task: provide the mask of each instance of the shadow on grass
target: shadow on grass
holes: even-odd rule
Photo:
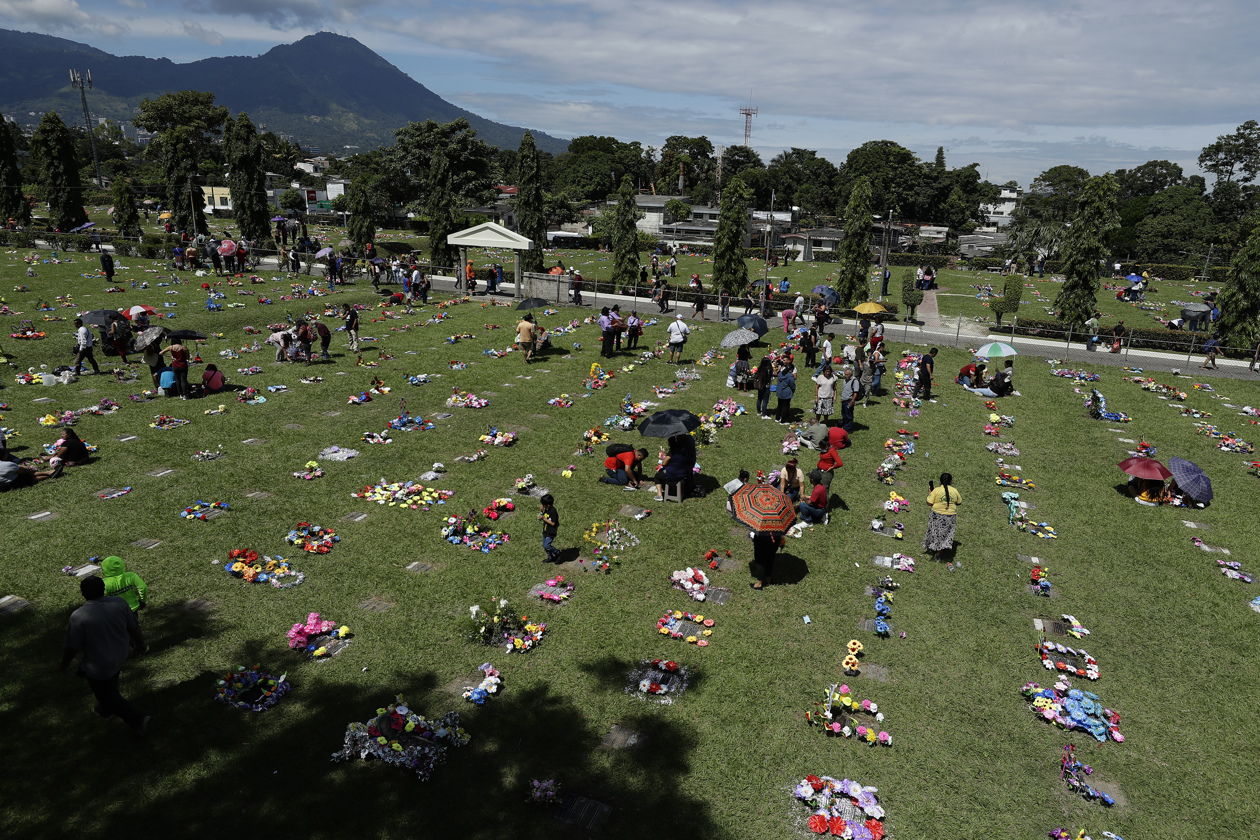
[[[806,561],[794,554],[780,551],[774,562],[771,583],[775,585],[794,585],[802,582],[809,573],[809,568]]]
[[[580,663],[579,669],[595,678],[599,685],[598,691],[606,693],[622,693],[629,684],[630,671],[643,668],[642,661],[622,658],[610,654],[599,658]],[[705,681],[705,675],[701,669],[694,667],[688,667],[688,692],[696,690]]]

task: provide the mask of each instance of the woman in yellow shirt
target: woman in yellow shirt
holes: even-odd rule
[[[952,487],[952,475],[944,472],[940,477],[940,486],[936,487],[933,483],[929,482],[930,492],[926,500],[931,509],[926,534],[922,544],[924,549],[932,552],[932,560],[939,560],[941,552],[952,550],[954,541],[957,507],[961,502],[961,496],[958,490]]]

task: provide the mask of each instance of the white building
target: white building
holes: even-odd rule
[[[982,204],[980,208],[985,215],[989,225],[1000,227],[1010,224],[1014,213],[1023,194],[1022,188],[1017,187],[1013,188],[1003,187],[997,201],[991,204]]]

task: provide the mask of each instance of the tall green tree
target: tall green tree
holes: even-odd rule
[[[50,208],[51,223],[55,229],[65,232],[88,222],[83,204],[84,200],[79,163],[74,136],[55,111],[45,113],[31,139],[31,154],[38,167],[38,179]]]
[[[229,116],[228,108],[214,104],[215,96],[212,92],[185,90],[172,93],[168,92],[154,99],[144,99],[132,121],[137,127],[160,135],[164,135],[177,129],[184,129],[181,142],[186,152],[193,159],[193,169],[198,168],[202,160],[209,155]]]
[[[111,190],[111,196],[114,208],[114,221],[120,236],[138,238],[142,235],[142,231],[136,197],[133,191],[130,180],[119,176],[114,180]]]
[[[752,192],[739,176],[725,184],[723,189],[717,229],[714,238],[713,262],[714,268],[714,287],[736,293],[741,292],[748,284],[748,267],[743,255],[744,237],[747,230],[749,203],[752,199]]]
[[[872,220],[871,208],[872,192],[870,180],[861,176],[853,183],[844,215],[844,237],[841,243],[835,286],[841,308],[847,308],[857,305],[868,296],[867,278],[871,268],[870,235]]]
[[[430,260],[433,266],[441,268],[456,267],[459,258],[458,249],[447,241],[449,236],[458,230],[458,218],[456,204],[456,195],[453,189],[449,163],[446,155],[438,153],[428,174],[429,190],[422,207],[429,220],[429,236]]]
[[[622,178],[618,196],[618,202],[614,209],[612,239],[614,258],[612,280],[616,287],[631,286],[638,280],[638,233],[636,225],[639,214],[635,198],[636,193],[633,180],[627,175]]]
[[[240,236],[251,241],[265,241],[270,233],[270,205],[266,187],[266,165],[264,161],[264,151],[255,126],[246,113],[241,112],[236,119],[227,121],[224,136],[224,151],[229,174],[228,183],[232,198],[234,219]]]
[[[1248,238],[1233,260],[1229,278],[1218,299],[1220,314],[1218,328],[1227,346],[1252,348],[1260,341],[1260,224],[1256,224]]]
[[[1190,186],[1172,186],[1151,197],[1146,205],[1146,216],[1135,225],[1135,245],[1140,259],[1149,262],[1197,262],[1201,255],[1206,254],[1210,243],[1215,241],[1216,224],[1214,214],[1206,199]]]
[[[0,120],[0,224],[12,218],[19,224],[28,224],[30,216],[30,208],[24,192],[21,173],[18,161],[18,149],[14,135],[9,129],[8,124]]]
[[[1217,182],[1227,182],[1251,183],[1260,173],[1260,122],[1249,120],[1238,127],[1234,134],[1218,136],[1215,142],[1204,147],[1198,159],[1200,168],[1216,176]]]
[[[1095,312],[1101,265],[1108,252],[1105,245],[1106,237],[1119,223],[1117,208],[1118,185],[1112,174],[1089,178],[1082,188],[1076,210],[1067,228],[1062,246],[1064,283],[1054,302],[1054,306],[1063,321],[1074,329],[1080,329]]]
[[[713,157],[714,147],[706,136],[692,137],[675,134],[667,139],[660,152],[660,160],[656,168],[655,183],[659,194],[674,194],[678,192],[678,179],[681,171],[684,181],[682,193],[688,195],[696,203],[708,203],[716,190],[715,163]]]
[[[544,272],[544,250],[547,229],[546,210],[539,154],[531,132],[525,131],[516,155],[517,185],[516,206],[519,232],[532,241],[532,246],[521,255],[521,267],[523,271]]]
[[[193,136],[194,130],[177,126],[161,134],[149,145],[158,147],[166,186],[166,209],[172,213],[171,223],[176,230],[187,231],[191,234],[208,232],[209,228],[204,215],[205,202],[201,174],[197,165],[194,150],[197,144]]]
[[[361,250],[368,244],[374,242],[381,201],[380,193],[382,189],[379,183],[380,176],[366,175],[357,176],[349,185],[344,197],[345,210],[350,214],[347,226],[349,239]]]
[[[894,141],[882,140],[868,142],[852,150],[840,168],[837,180],[840,200],[846,202],[859,179],[866,178],[871,192],[870,206],[873,212],[883,215],[897,210],[902,217],[918,218],[917,205],[922,192],[922,182],[925,176],[924,170],[915,154]]]
[[[907,319],[914,322],[915,311],[922,302],[925,293],[916,286],[916,274],[912,271],[907,270],[902,273],[901,290],[901,302],[907,309]]]

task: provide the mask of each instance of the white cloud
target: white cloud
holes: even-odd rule
[[[85,32],[98,33],[113,37],[126,33],[127,27],[122,22],[87,12],[76,0],[0,0],[0,25],[20,27],[32,27],[40,31],[57,32]]]
[[[209,29],[196,22],[188,20],[181,20],[181,26],[182,32],[187,36],[211,45],[218,46],[224,42],[224,38],[222,34],[214,30]]]
[[[147,9],[147,3],[143,0],[118,0],[119,4],[123,6],[134,10],[141,11]]]

